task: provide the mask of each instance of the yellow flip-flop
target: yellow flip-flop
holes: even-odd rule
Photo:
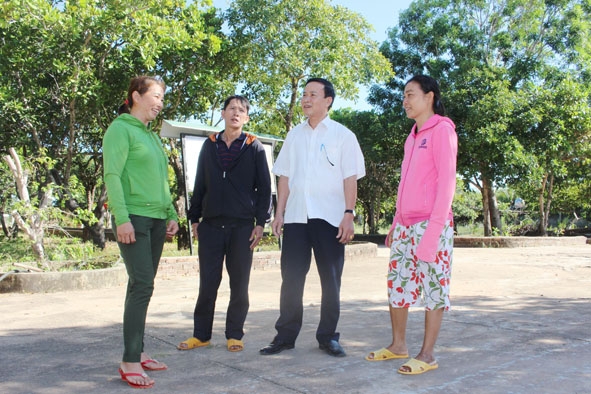
[[[244,348],[244,344],[242,340],[234,339],[231,338],[227,340],[227,347],[228,351],[233,352],[238,352],[243,350]]]
[[[189,350],[200,347],[208,346],[210,343],[210,341],[202,341],[194,337],[192,337],[180,343],[177,347],[178,350]],[[181,345],[186,345],[184,346]]]
[[[431,363],[427,363],[420,360],[414,359],[416,358],[412,358],[400,367],[397,372],[401,374],[408,375],[416,375],[424,373],[431,370],[438,369],[438,364],[436,360]],[[401,370],[402,367],[407,367],[410,369],[409,371]]]
[[[408,353],[406,354],[396,354],[392,352],[385,348],[383,348],[376,351],[370,353],[364,358],[368,361],[384,361],[394,359],[400,359],[407,358],[409,357]],[[374,357],[369,357],[372,356]]]

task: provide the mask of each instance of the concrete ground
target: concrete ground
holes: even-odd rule
[[[251,281],[251,308],[246,322],[245,351],[231,354],[226,349],[223,331],[229,292],[225,278],[220,288],[211,347],[179,352],[175,345],[191,335],[193,310],[198,282],[196,277],[158,279],[150,307],[146,331],[146,350],[154,357],[168,364],[169,370],[150,374],[156,381],[151,393],[546,393],[591,393],[591,245],[496,249],[485,248],[456,248],[452,282],[452,311],[446,313],[436,349],[440,368],[418,376],[402,376],[395,371],[404,361],[366,362],[363,357],[369,352],[390,344],[391,336],[385,285],[388,251],[380,247],[377,257],[347,261],[342,283],[341,343],[349,355],[344,358],[333,358],[319,350],[314,336],[319,314],[319,281],[315,269],[311,269],[306,287],[304,325],[295,348],[274,356],[260,356],[258,350],[270,342],[275,334],[273,326],[278,314],[280,271],[276,268],[253,271]],[[100,290],[86,290],[41,294],[0,294],[0,393],[119,393],[133,390],[119,378],[117,370],[122,350],[121,323],[124,285]],[[412,356],[419,351],[423,333],[423,310],[411,309],[406,338]]]

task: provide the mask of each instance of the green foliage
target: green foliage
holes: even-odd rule
[[[560,218],[557,222],[556,226],[549,225],[548,229],[549,233],[550,233],[555,236],[564,236],[567,230],[574,229],[576,228],[576,226],[572,221],[570,218],[566,217],[564,218]]]
[[[458,171],[464,178],[480,188],[528,182],[540,197],[529,201],[540,201],[540,212],[546,212],[552,201],[552,185],[555,189],[589,158],[590,123],[589,102],[590,56],[585,51],[589,46],[591,34],[588,4],[575,0],[563,0],[556,2],[517,0],[508,2],[496,0],[427,0],[414,2],[401,14],[399,25],[390,31],[389,39],[380,49],[390,61],[397,77],[384,86],[372,88],[371,102],[386,111],[400,106],[403,81],[415,74],[429,74],[440,81],[444,102],[450,116],[456,124],[459,140]],[[495,217],[494,213],[484,212],[485,216]]]
[[[583,179],[569,178],[560,184],[559,188],[554,190],[553,195],[553,212],[570,213],[578,213],[579,216],[588,217],[591,210],[591,179],[587,178]]]
[[[457,226],[472,226],[481,215],[482,214],[480,193],[467,188],[463,180],[457,179],[454,199],[452,204],[452,208],[454,215],[454,221]]]
[[[93,246],[89,243],[79,242],[78,240],[67,238],[51,238],[46,244],[46,251],[48,259],[54,261],[62,261],[75,260],[81,262],[87,261],[89,257],[93,254]]]
[[[44,170],[53,177],[56,205],[73,213],[91,231],[102,231],[95,225],[105,213],[103,207],[106,197],[102,176],[101,146],[103,133],[116,115],[116,110],[125,98],[130,77],[141,74],[161,75],[167,83],[167,100],[161,116],[171,119],[183,119],[204,113],[220,104],[218,94],[233,90],[233,82],[226,77],[236,64],[219,55],[226,44],[221,33],[222,21],[208,0],[195,1],[188,4],[180,0],[148,0],[140,3],[128,0],[61,1],[33,0],[29,1],[7,0],[0,7],[0,86],[0,144],[3,148],[22,147],[24,157],[35,155],[43,149],[55,162],[45,163]],[[179,190],[177,195],[184,195],[184,190]],[[159,118],[153,125],[158,128]]]
[[[111,266],[118,261],[118,255],[108,254],[102,254],[94,248],[92,244],[87,242],[82,242],[77,239],[58,237],[50,237],[46,239],[45,251],[49,264],[55,271],[104,268]],[[33,253],[29,242],[22,237],[18,237],[10,240],[0,236],[0,272],[6,272],[13,269],[24,269],[13,264],[15,263],[22,263],[29,265],[36,266],[36,257]]]
[[[276,251],[280,250],[278,240],[274,235],[270,234],[265,234],[257,246],[256,251]]]
[[[384,81],[392,75],[388,62],[378,51],[377,43],[369,39],[370,25],[360,15],[340,6],[334,6],[325,0],[234,0],[225,14],[228,24],[232,43],[230,51],[239,54],[241,67],[240,80],[244,85],[244,92],[263,112],[280,114],[285,132],[290,130],[294,121],[294,113],[299,90],[303,82],[311,76],[328,78],[335,85],[338,97],[349,99],[357,96],[358,90],[357,84],[365,84],[375,81]]]
[[[32,207],[47,204],[41,217],[50,226],[81,223],[90,231],[101,231],[106,196],[102,176],[101,138],[124,98],[130,77],[143,73],[161,75],[168,86],[164,110],[153,126],[157,130],[162,119],[186,120],[195,118],[212,124],[223,99],[240,87],[255,105],[249,130],[281,136],[303,117],[297,105],[302,84],[309,76],[323,76],[334,82],[339,98],[356,98],[359,84],[388,81],[386,85],[372,87],[372,101],[380,111],[363,113],[339,111],[330,114],[356,132],[366,158],[368,175],[359,184],[359,210],[367,213],[370,232],[376,231],[391,219],[403,145],[410,126],[401,109],[401,88],[405,80],[416,73],[427,73],[440,80],[445,106],[457,126],[459,138],[458,173],[473,185],[508,186],[528,202],[528,215],[543,225],[548,212],[591,216],[591,92],[591,66],[590,7],[587,0],[532,1],[522,0],[428,0],[412,2],[379,50],[369,36],[371,26],[359,15],[325,0],[235,0],[225,14],[219,14],[208,0],[188,2],[177,0],[95,0],[89,1],[5,0],[0,7],[0,154],[16,146],[29,174]],[[16,197],[15,183],[3,160],[0,164],[0,212],[18,209],[24,217],[31,214]],[[477,221],[474,194],[462,188],[453,204],[458,220],[468,224]],[[170,179],[177,199],[186,193],[176,142],[169,141]],[[502,213],[506,233],[512,233],[519,220]],[[503,194],[498,192],[500,210],[504,210]]]
[[[283,114],[288,113],[290,109],[287,103],[279,102],[276,109],[272,110],[254,109],[250,114],[250,119],[245,128],[245,130],[272,135],[282,138],[285,136],[285,118]],[[300,106],[295,106],[293,109],[293,123],[296,124],[304,120],[304,117]]]
[[[60,236],[48,236],[46,240],[46,251],[51,265],[54,271],[90,270],[108,268],[122,262],[117,244],[113,242],[107,242],[106,247],[102,250],[89,243],[76,238]],[[27,265],[36,266],[35,259],[28,242],[21,235],[12,241],[0,235],[0,274],[14,269],[22,270],[25,268],[16,266],[13,263],[21,263]],[[255,251],[279,251],[279,246],[277,238],[271,234],[265,234]],[[185,250],[178,251],[173,242],[165,242],[163,256],[167,257],[182,256],[188,256],[189,252]]]
[[[0,237],[0,272],[4,272],[17,268],[11,264],[14,262],[26,262],[35,261],[35,257],[33,254],[29,243],[25,241],[22,237],[18,237],[15,239],[10,239],[6,237]]]
[[[409,129],[405,129],[402,120],[386,116],[382,116],[372,111],[359,112],[346,109],[334,111],[330,116],[335,120],[343,124],[355,133],[365,158],[366,176],[358,182],[358,204],[362,209],[358,211],[364,214],[365,220],[368,226],[368,234],[378,233],[383,220],[387,217],[391,220],[394,210],[396,190],[399,180],[399,170],[402,159],[404,142],[408,134]]]
[[[14,181],[11,173],[6,162],[0,159],[0,214],[10,214],[12,204],[16,195],[16,190]],[[9,234],[5,233],[3,234],[6,236]]]

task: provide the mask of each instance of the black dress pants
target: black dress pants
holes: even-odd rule
[[[340,314],[340,293],[341,279],[344,263],[344,245],[338,242],[336,236],[339,229],[320,219],[309,219],[306,224],[292,223],[284,225],[281,259],[281,268],[282,280],[280,300],[280,316],[275,325],[277,332],[275,339],[290,343],[294,343],[301,329],[303,316],[303,294],[306,276],[310,268],[312,251],[313,251],[321,283],[322,293],[320,319],[316,334],[316,338],[319,343],[325,343],[331,340],[339,341],[339,334],[336,330]]]

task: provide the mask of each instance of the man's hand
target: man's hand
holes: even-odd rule
[[[345,213],[343,218],[339,226],[338,234],[337,234],[336,238],[339,239],[339,243],[346,244],[353,240],[354,236],[354,221],[353,223],[354,217],[349,213]]]
[[[193,223],[192,224],[193,239],[198,240],[198,229],[199,223],[197,222]]]
[[[282,231],[284,223],[284,220],[283,215],[276,215],[273,221],[271,226],[273,234],[278,238],[282,235]]]
[[[252,231],[249,241],[251,241],[250,248],[250,250],[254,250],[254,249],[258,244],[262,238],[263,236],[263,227],[259,225],[257,225]]]

